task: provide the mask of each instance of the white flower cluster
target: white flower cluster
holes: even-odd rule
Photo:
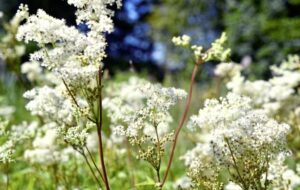
[[[222,63],[218,64],[214,72],[215,72],[215,75],[220,77],[225,78],[231,79],[236,76],[240,75],[242,68],[240,65],[232,63],[233,62],[228,62],[230,63]]]
[[[99,96],[102,87],[99,83],[101,79],[99,75],[102,71],[102,60],[105,56],[106,41],[104,36],[106,32],[111,32],[113,28],[112,17],[114,12],[109,8],[114,4],[121,6],[120,0],[108,0],[104,1],[92,0],[69,0],[68,3],[76,7],[77,24],[86,24],[89,28],[88,33],[83,33],[73,26],[67,26],[65,20],[52,17],[42,10],[38,10],[35,15],[28,16],[28,7],[22,5],[18,14],[27,15],[25,24],[19,27],[18,32],[16,36],[18,40],[24,40],[26,43],[31,42],[36,42],[40,49],[30,55],[30,61],[22,65],[21,72],[27,75],[28,79],[37,84],[45,86],[35,88],[25,93],[24,96],[29,101],[26,107],[33,115],[38,115],[44,124],[50,124],[55,123],[54,127],[58,137],[76,150],[81,154],[84,154],[84,149],[88,144],[86,141],[89,136],[88,132],[93,127],[95,128],[98,123],[99,116],[95,112],[96,106],[98,106]],[[54,146],[56,142],[56,138],[52,129],[47,129],[44,133],[37,138],[33,144],[33,149],[26,152],[25,157],[33,163],[38,163],[47,162],[52,163],[60,159],[60,148]],[[53,146],[50,148],[43,145],[42,140],[49,141]],[[40,155],[45,153],[49,156],[44,159],[40,158]]]
[[[13,155],[18,145],[24,143],[23,141],[27,139],[29,139],[33,137],[36,129],[37,127],[37,123],[35,122],[28,124],[24,122],[25,123],[23,123],[19,125],[8,126],[8,125],[4,123],[0,123],[0,132],[1,142],[3,139],[1,138],[4,138],[4,140],[0,146],[0,162],[7,163],[14,161],[14,159]]]
[[[128,126],[127,130],[121,134],[125,134],[129,137],[138,137],[138,130],[145,129],[145,127],[148,132],[147,128],[151,126],[155,128],[157,127],[160,132],[161,128],[166,127],[168,123],[172,121],[169,111],[170,107],[176,104],[177,101],[186,97],[186,92],[182,90],[173,88],[164,88],[158,84],[154,85],[146,81],[139,79],[135,78],[131,78],[128,83],[126,82],[122,83],[118,85],[119,91],[114,91],[111,98],[105,99],[103,106],[107,109],[110,114],[109,115],[113,122],[120,123],[125,122]],[[147,135],[156,135],[154,134],[148,133]]]
[[[300,130],[299,131],[300,118],[299,120],[300,112],[300,92],[299,88],[300,82],[300,60],[299,56],[295,55],[296,56],[289,56],[288,59],[278,66],[272,66],[271,68],[273,75],[269,80],[253,80],[255,81],[247,80],[241,73],[232,70],[227,72],[233,73],[237,73],[227,83],[227,88],[234,93],[249,97],[253,100],[254,107],[261,109],[269,116],[283,122],[287,123],[291,126],[292,130],[289,136],[289,142],[290,146],[295,154],[299,149],[298,143]]]
[[[177,46],[185,46],[189,45],[191,40],[190,36],[186,35],[182,35],[184,36],[173,37],[172,40],[172,42]]]
[[[55,125],[55,123],[50,123],[45,126],[42,128],[47,128],[47,129],[44,134],[36,134],[36,136],[32,143],[33,149],[27,149],[24,154],[24,158],[35,164],[50,165],[59,161],[60,159],[60,152],[56,150],[58,149],[58,148],[56,144],[57,133],[55,129],[50,125]]]
[[[76,100],[77,104],[75,106],[70,97],[66,94],[64,86],[60,85],[55,88],[51,88],[47,86],[40,88],[36,88],[30,91],[27,91],[24,95],[24,97],[30,100],[26,106],[26,107],[33,115],[37,115],[43,118],[45,122],[53,122],[58,123],[56,127],[57,131],[64,139],[64,140],[72,145],[81,147],[86,144],[87,132],[92,124],[87,123],[86,118],[79,117],[82,116],[89,112],[88,104],[84,100],[80,99]]]
[[[191,189],[192,185],[192,182],[190,178],[186,176],[184,176],[176,180],[174,184],[174,188],[178,189],[179,190],[187,190]]]
[[[36,131],[34,140],[32,142],[32,149],[28,149],[24,152],[24,156],[25,160],[27,160],[32,164],[38,164],[44,166],[49,166],[54,164],[61,163],[69,161],[71,156],[77,156],[78,152],[77,154],[72,148],[63,146],[59,142],[59,135],[60,135],[57,130],[57,124],[53,122],[54,123],[48,123],[44,125],[39,127]]]
[[[142,108],[143,102],[142,98],[143,99],[145,95],[139,89],[147,84],[147,81],[140,79],[136,77],[131,77],[127,82],[116,84],[109,85],[106,89],[107,93],[110,98],[105,98],[103,101],[103,105],[104,109],[107,109],[109,117],[113,123],[118,123],[119,121],[123,121],[130,122],[131,116],[138,110]]]
[[[30,101],[26,104],[26,109],[30,111],[33,115],[37,115],[43,117],[47,121],[55,121],[58,123],[65,123],[71,125],[73,124],[75,119],[74,117],[75,109],[70,99],[66,95],[64,90],[64,86],[60,85],[55,88],[53,88],[46,86],[40,88],[36,88],[26,92],[23,96]]]
[[[226,98],[220,98],[220,100],[207,100],[203,109],[200,110],[198,115],[192,117],[190,124],[195,127],[199,127],[202,131],[203,139],[194,150],[190,151],[183,157],[190,170],[190,175],[196,184],[204,185],[205,180],[216,186],[219,172],[222,168],[226,168],[231,176],[231,181],[239,185],[245,189],[255,189],[262,176],[268,169],[268,163],[272,160],[276,158],[279,154],[287,152],[286,137],[289,131],[289,126],[285,124],[279,124],[274,120],[268,118],[262,111],[251,108],[251,99],[230,93]]]
[[[19,7],[18,11],[17,12],[13,18],[10,22],[11,25],[14,26],[19,26],[22,21],[27,18],[28,18],[29,14],[28,10],[29,12],[29,10],[27,5],[21,4]]]
[[[223,32],[220,37],[221,38],[214,40],[216,41],[212,43],[212,47],[208,50],[206,54],[206,59],[204,60],[208,61],[215,60],[226,61],[230,55],[232,50],[224,48],[224,46],[227,41],[227,37],[226,33]]]
[[[31,62],[26,62],[21,65],[21,73],[25,75],[26,75],[27,79],[33,84],[44,85],[48,85],[50,86],[57,85],[61,84],[61,79],[57,78],[57,76],[53,73],[46,70],[38,62],[34,61],[29,61]]]
[[[186,92],[182,90],[173,88],[165,88],[158,84],[154,85],[146,81],[132,77],[128,82],[121,83],[111,88],[111,93],[110,97],[105,99],[103,103],[104,108],[108,110],[109,116],[111,120],[115,133],[120,136],[126,137],[132,145],[135,145],[140,148],[139,157],[151,163],[156,168],[158,164],[156,158],[153,161],[153,157],[158,156],[162,154],[165,143],[172,140],[173,133],[169,133],[169,124],[173,120],[169,112],[170,108],[180,100],[186,97]],[[155,150],[158,145],[160,150]]]
[[[108,8],[108,7],[114,5],[112,4],[116,4],[119,9],[122,5],[121,0],[107,0],[103,1],[93,0],[68,0],[69,5],[74,5],[77,9],[76,15],[77,17],[77,23],[87,23],[90,29],[95,32],[95,36],[97,32],[98,33],[111,32],[113,29],[113,23],[112,21],[113,11]]]
[[[197,62],[199,59],[204,62],[216,60],[217,61],[226,61],[230,55],[231,51],[230,49],[226,49],[224,46],[227,40],[227,37],[225,33],[222,33],[219,39],[217,39],[213,42],[211,47],[206,51],[202,51],[205,49],[201,46],[195,45],[190,46],[191,37],[190,39],[190,37],[186,35],[175,37],[173,37],[172,42],[177,46],[187,47],[191,49],[194,53]]]
[[[272,181],[271,186],[273,190],[279,190],[283,189],[288,190],[292,190],[296,189],[300,187],[300,167],[297,163],[296,168],[296,170],[291,169],[284,165],[284,155],[279,155],[277,159],[272,161],[270,165],[269,169],[264,178],[267,178],[271,183]]]
[[[300,104],[297,97],[298,95],[298,86],[300,83],[300,78],[299,65],[300,61],[298,56],[290,56],[288,60],[280,65],[279,67],[275,66],[271,68],[274,76],[270,79],[268,81],[260,80],[253,81],[247,80],[241,74],[236,71],[234,71],[236,74],[227,84],[228,89],[235,93],[250,97],[255,105],[263,109],[271,116],[275,117],[280,116],[282,120],[282,115],[283,113],[287,123],[291,116],[291,112],[295,113]],[[232,70],[227,72],[233,72]]]
[[[68,1],[69,4],[74,5],[77,9],[76,15],[78,24],[83,23],[87,24],[90,30],[87,34],[82,33],[73,26],[67,26],[64,20],[54,18],[42,10],[38,10],[36,15],[31,15],[29,17],[24,25],[20,26],[17,35],[17,39],[27,42],[34,41],[39,45],[41,49],[31,55],[31,61],[36,62],[40,62],[42,66],[54,71],[59,77],[76,86],[76,82],[82,84],[85,82],[89,82],[95,78],[102,60],[105,55],[105,51],[106,44],[104,36],[104,32],[111,32],[113,27],[112,19],[113,13],[107,6],[113,4],[116,0],[104,1],[91,0],[85,1]],[[120,5],[119,0],[116,4]]]

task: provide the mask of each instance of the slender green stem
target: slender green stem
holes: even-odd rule
[[[159,183],[161,182],[160,174],[161,162],[161,153],[160,149],[161,151],[161,146],[158,132],[157,127],[155,124],[154,128],[155,126],[155,130],[157,141],[157,149],[158,163],[158,167],[156,169],[157,178]]]
[[[268,176],[269,160],[270,162],[269,157],[267,153],[266,158],[266,169],[267,167],[265,177],[264,187],[266,187],[263,189],[267,190],[269,185]]]
[[[92,154],[91,153],[87,146],[85,146],[86,149],[90,157],[93,164],[100,176],[103,181],[104,181],[104,178],[101,172],[97,166]]]
[[[78,151],[84,158],[93,176],[98,184],[101,190],[102,186],[101,183],[97,177],[88,159],[86,155],[83,150],[82,151]]]
[[[126,142],[127,152],[127,156],[128,170],[129,174],[131,181],[130,179],[132,190],[136,190],[135,183],[136,179],[135,181],[135,177],[134,170],[131,168],[133,168],[132,165],[132,161],[131,157],[132,157],[130,149],[130,146],[127,140]]]
[[[228,148],[229,150],[234,164],[233,165],[237,173],[239,178],[243,185],[245,190],[249,189],[248,188],[248,187],[243,178],[241,174],[240,173],[237,163],[237,162],[232,149],[230,144],[227,138],[225,136],[224,139],[226,143],[228,146]]]
[[[9,168],[9,163],[8,161],[5,165],[6,179],[6,189],[9,190],[10,183]]]

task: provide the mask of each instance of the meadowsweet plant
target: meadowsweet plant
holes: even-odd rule
[[[256,81],[247,80],[241,73],[241,66],[231,63],[229,64],[225,63],[218,66],[215,72],[221,75],[230,75],[226,85],[228,89],[234,93],[250,97],[253,102],[253,106],[262,109],[267,115],[280,121],[287,123],[291,126],[291,132],[289,136],[289,144],[296,156],[299,149],[299,138],[297,137],[299,134],[299,108],[300,104],[299,99],[299,95],[300,73],[299,66],[300,60],[298,55],[291,56],[285,61],[284,60],[280,66],[272,66],[271,70],[274,76],[268,80],[254,80]],[[229,69],[222,69],[227,68]]]
[[[33,89],[23,94],[29,101],[26,107],[34,115],[41,117],[44,123],[56,123],[56,131],[63,140],[85,157],[86,151],[87,137],[93,128],[97,128],[99,143],[99,154],[101,165],[101,171],[96,168],[104,183],[106,189],[110,189],[106,170],[103,152],[102,132],[103,128],[102,93],[102,60],[106,55],[104,51],[106,46],[104,33],[113,31],[112,18],[113,12],[107,7],[116,3],[120,7],[120,1],[77,1],[69,0],[68,3],[76,7],[77,24],[86,24],[89,28],[88,33],[82,33],[73,26],[67,26],[64,20],[54,18],[42,10],[38,10],[36,14],[29,16],[25,5],[21,5],[19,13],[27,16],[25,24],[20,26],[16,36],[18,40],[22,40],[27,43],[34,41],[40,49],[30,55],[30,61],[22,66],[22,72],[26,74],[30,80],[40,80],[39,75],[46,69],[57,77],[60,82],[48,83],[44,86]],[[199,65],[207,61],[214,60],[225,61],[231,51],[222,47],[226,41],[226,35],[222,34],[221,38],[215,41],[210,49],[205,52],[201,46],[189,46],[190,40],[188,36],[173,38],[175,44],[191,49],[195,55],[195,65],[191,81],[191,86],[184,114],[174,136],[172,132],[167,130],[168,126],[172,119],[169,113],[170,107],[175,104],[177,100],[184,98],[186,95],[184,91],[173,88],[166,88],[141,81],[135,88],[139,91],[133,100],[126,100],[130,97],[122,97],[121,93],[113,92],[111,99],[104,100],[104,105],[107,109],[113,125],[113,129],[117,135],[127,137],[130,143],[138,148],[138,157],[149,162],[156,169],[160,188],[164,185],[171,165],[178,136],[186,118],[190,103],[193,84]],[[162,182],[160,178],[160,167],[165,145],[169,141],[174,141],[167,169]],[[117,110],[118,106],[123,107]]]
[[[227,39],[226,33],[222,33],[221,37],[213,42],[211,48],[205,51],[203,47],[198,45],[191,45],[190,42],[191,40],[189,36],[185,35],[181,37],[174,37],[172,40],[175,45],[180,46],[186,48],[194,53],[195,62],[191,77],[189,90],[184,111],[182,115],[178,126],[176,129],[174,137],[174,141],[171,147],[170,157],[168,162],[166,171],[162,181],[159,187],[163,187],[166,181],[172,164],[176,146],[179,134],[183,127],[189,110],[193,91],[193,87],[198,70],[198,66],[208,61],[225,61],[229,59],[230,54],[231,50],[225,47]]]
[[[237,185],[242,189],[268,189],[272,182],[269,177],[269,173],[270,163],[280,155],[287,155],[289,152],[286,142],[286,137],[289,131],[289,126],[286,124],[280,124],[274,120],[269,118],[260,110],[253,109],[251,105],[251,99],[230,93],[224,98],[207,100],[203,109],[200,109],[199,114],[191,117],[190,127],[200,128],[202,137],[197,146],[182,157],[189,168],[189,175],[192,179],[196,187],[201,187],[205,189],[223,189],[225,184],[220,179],[220,174],[222,170],[228,172],[229,180]]]
[[[165,88],[158,84],[152,84],[149,82],[135,77],[128,80],[130,81],[119,84],[110,86],[111,87],[107,89],[110,96],[104,99],[103,105],[107,110],[109,114],[108,115],[111,119],[111,127],[116,135],[126,138],[137,150],[137,158],[147,161],[154,169],[157,175],[157,179],[158,185],[161,181],[160,172],[163,157],[165,153],[165,146],[167,142],[172,142],[174,133],[171,131],[169,126],[173,119],[169,111],[171,106],[175,105],[178,101],[186,97],[186,93],[184,90],[172,88]]]
[[[55,189],[59,190],[78,189],[125,189],[194,190],[198,189],[219,190],[292,190],[300,187],[300,169],[296,156],[299,151],[299,106],[300,60],[298,56],[291,56],[280,65],[271,67],[273,75],[269,80],[261,80],[249,81],[243,74],[243,66],[230,62],[230,49],[226,48],[227,35],[224,33],[207,48],[192,43],[192,39],[187,35],[172,38],[173,44],[191,53],[194,63],[188,91],[172,87],[166,87],[138,77],[129,77],[127,81],[117,82],[105,76],[103,61],[107,44],[105,34],[113,31],[113,8],[121,8],[121,0],[64,0],[71,6],[75,7],[76,25],[86,25],[89,30],[82,32],[75,26],[68,26],[65,20],[53,17],[40,9],[31,16],[26,5],[21,5],[16,15],[6,26],[7,34],[0,45],[0,55],[7,64],[10,57],[21,57],[26,49],[21,43],[34,43],[38,47],[21,66],[12,61],[34,87],[23,94],[27,102],[25,107],[32,115],[31,121],[15,124],[12,113],[19,108],[0,107],[0,166],[3,171],[0,175],[0,184],[6,184],[6,189]],[[199,67],[210,61],[220,62],[215,71],[215,75],[226,84],[229,93],[223,97],[206,100],[196,115],[191,116],[189,122],[185,125],[190,110],[195,80]],[[185,153],[179,160],[183,160],[182,167],[186,166],[186,170],[172,172],[172,183],[166,183],[174,160],[175,151],[179,143]],[[29,179],[28,185],[16,186],[9,181],[25,174],[25,180]],[[176,111],[181,114],[177,119],[172,113],[180,101],[186,101],[184,109]],[[184,142],[178,140],[184,125],[188,128]],[[179,124],[175,129],[173,121],[178,119]],[[291,155],[296,158],[291,164]],[[201,97],[197,97],[197,101],[201,103]]]
[[[116,0],[100,1],[95,0],[89,1],[81,0],[79,1],[69,0],[68,3],[76,7],[77,24],[86,24],[90,30],[87,34],[81,32],[73,26],[67,26],[64,20],[54,18],[41,9],[34,15],[28,16],[24,25],[21,25],[18,30],[17,39],[26,42],[34,42],[41,48],[30,56],[31,65],[38,63],[43,67],[47,69],[59,79],[60,83],[49,86],[39,87],[25,93],[24,96],[30,100],[26,107],[34,114],[42,117],[44,122],[51,123],[56,123],[56,130],[59,136],[68,144],[85,157],[88,151],[86,148],[88,132],[94,128],[96,128],[99,140],[99,153],[101,170],[94,164],[98,173],[102,180],[106,189],[110,189],[103,153],[102,130],[103,130],[102,115],[102,60],[106,55],[104,51],[106,46],[104,33],[112,31],[113,27],[112,21],[113,11],[107,7],[116,3],[120,8],[121,2]],[[23,8],[26,5],[21,5],[19,12],[24,15],[28,15],[28,10]],[[27,152],[27,156],[32,155],[32,152]],[[100,186],[103,186],[94,175]]]

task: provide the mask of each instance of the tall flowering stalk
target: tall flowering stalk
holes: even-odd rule
[[[194,51],[195,59],[195,64],[193,69],[192,76],[190,82],[190,84],[188,96],[183,114],[180,119],[179,124],[175,132],[174,140],[172,145],[169,159],[166,171],[162,181],[160,185],[161,189],[163,187],[166,181],[173,161],[175,150],[180,132],[182,129],[186,120],[190,106],[191,100],[192,99],[193,87],[195,82],[195,78],[197,74],[199,65],[200,65],[208,61],[216,60],[217,61],[225,61],[229,58],[230,54],[230,49],[228,49],[224,48],[224,44],[225,44],[227,40],[227,36],[224,32],[219,39],[217,39],[213,44],[212,42],[212,47],[206,51],[203,51],[203,47],[201,46],[194,45],[190,47],[190,37],[186,35],[184,35],[180,37],[174,37],[172,41],[173,41],[174,44],[178,46],[187,47]]]
[[[48,70],[56,76],[59,80],[52,85],[34,89],[25,93],[24,96],[30,100],[26,107],[35,115],[42,117],[44,122],[52,122],[56,123],[56,130],[60,137],[82,155],[93,173],[93,165],[103,181],[105,188],[110,189],[107,172],[104,159],[103,142],[102,82],[102,60],[106,56],[105,51],[106,44],[104,33],[113,31],[113,24],[112,20],[113,12],[108,7],[116,3],[119,8],[122,3],[118,0],[108,0],[104,1],[92,0],[68,0],[68,3],[76,7],[77,24],[86,24],[90,29],[88,33],[83,33],[73,26],[67,26],[64,20],[57,19],[52,17],[42,10],[38,10],[36,15],[27,16],[25,24],[19,27],[17,38],[23,40],[27,43],[31,41],[36,42],[40,49],[30,55],[30,62],[26,65],[33,65],[37,63]],[[86,147],[88,133],[96,127],[98,137],[101,172],[97,167],[92,156]],[[28,8],[22,4],[20,10],[24,15],[28,15]],[[92,165],[87,158],[89,155]]]

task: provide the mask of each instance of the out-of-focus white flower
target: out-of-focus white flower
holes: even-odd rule
[[[186,176],[182,177],[176,180],[174,186],[174,188],[181,190],[187,190],[191,188],[192,184],[192,182],[190,178]]]
[[[22,3],[19,7],[18,11],[17,12],[10,22],[11,25],[16,27],[20,25],[19,24],[25,19],[28,18],[29,14],[29,10],[27,5],[23,4]]]
[[[125,134],[129,137],[133,137],[137,135],[137,131],[142,129],[145,135],[151,137],[156,138],[155,127],[157,127],[158,132],[159,136],[165,134],[168,130],[168,125],[172,120],[169,111],[170,107],[174,105],[178,101],[186,97],[186,92],[182,90],[173,88],[165,88],[157,84],[155,85],[152,84],[143,80],[139,81],[135,78],[131,78],[128,83],[126,82],[119,85],[112,92],[112,98],[106,98],[103,103],[103,107],[108,110],[110,119],[117,124],[119,122],[127,124],[128,128],[126,129],[118,127],[119,130],[117,130],[119,134]],[[153,126],[153,123],[157,125],[158,126]]]
[[[21,65],[21,71],[22,73],[27,75],[28,79],[31,81],[38,81],[42,75],[42,69],[39,64],[38,62],[26,62]]]
[[[182,35],[184,36],[173,37],[172,40],[172,42],[177,46],[185,46],[189,45],[191,40],[190,36],[186,35]]]
[[[89,133],[86,138],[86,146],[87,146],[89,150],[93,151],[97,151],[98,149],[98,135],[96,131],[95,132]]]
[[[224,188],[224,190],[242,190],[242,188],[238,185],[232,182],[229,182]]]
[[[6,118],[10,117],[15,111],[15,108],[12,106],[1,106],[0,109],[0,116],[2,116]]]
[[[196,59],[200,57],[201,56],[202,56],[203,51],[203,47],[201,46],[194,45],[191,47],[194,52],[195,58],[196,56]]]
[[[225,78],[226,77],[230,79],[237,75],[240,75],[240,73],[242,69],[243,68],[239,65],[231,62],[227,63],[222,63],[218,64],[214,72],[215,72],[215,76],[216,74],[217,76]]]
[[[273,73],[273,77],[268,80],[253,80],[255,81],[248,80],[243,76],[239,74],[231,78],[231,79],[227,84],[227,88],[234,93],[249,97],[252,99],[254,106],[265,111],[270,117],[275,117],[281,121],[285,122],[291,125],[294,130],[298,130],[298,119],[296,110],[300,107],[299,94],[299,90],[297,90],[300,84],[300,60],[299,56],[295,55],[296,56],[289,56],[288,59],[278,66],[272,66],[271,69]]]
[[[1,136],[3,136],[7,138],[7,139],[4,143],[0,145],[0,162],[7,163],[14,161],[15,159],[13,156],[17,146],[23,142],[23,140],[25,140],[33,137],[34,134],[38,123],[34,122],[28,124],[25,122],[21,123],[23,124],[10,126],[10,129],[8,130],[5,129],[5,126],[0,126],[0,132]],[[0,123],[0,125],[5,125],[8,123]]]
[[[53,148],[51,147],[55,146],[55,142],[57,138],[57,131],[54,129],[48,129],[44,135],[42,137],[38,136],[34,139],[33,143],[33,147],[46,148]]]
[[[272,182],[271,186],[273,190],[279,190],[284,189],[289,190],[293,190],[300,186],[300,176],[298,171],[296,169],[296,173],[294,170],[288,168],[284,163],[285,159],[284,160],[284,155],[280,155],[277,159],[272,161],[269,165],[269,169],[267,174],[264,174],[263,179],[266,175],[268,179],[268,180],[272,181]]]

